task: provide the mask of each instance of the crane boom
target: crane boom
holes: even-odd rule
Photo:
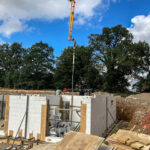
[[[73,93],[74,91],[74,77],[75,63],[75,55],[76,41],[72,36],[73,24],[74,20],[75,8],[75,0],[69,0],[71,3],[70,17],[69,30],[69,36],[68,40],[70,41],[74,41],[73,54],[73,58],[72,69],[72,95]],[[72,96],[72,100],[73,99],[73,95]]]
[[[68,40],[73,41],[74,41],[75,45],[76,43],[76,42],[74,38],[72,36],[73,24],[74,20],[75,8],[75,0],[69,0],[71,3],[70,18],[69,29],[69,36]]]

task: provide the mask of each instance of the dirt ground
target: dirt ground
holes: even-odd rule
[[[123,120],[129,122],[129,127],[130,129],[134,127],[136,131],[148,134],[150,134],[150,93],[141,93],[143,94],[132,95],[125,98],[118,96],[116,96],[117,104],[117,117],[119,120]]]

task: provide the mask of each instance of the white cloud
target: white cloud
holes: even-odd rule
[[[132,24],[130,28],[129,27],[129,31],[133,34],[134,38],[134,41],[137,42],[140,40],[142,41],[146,41],[146,42],[150,43],[150,15],[146,16],[142,15],[138,16],[136,16],[131,20]]]
[[[55,19],[63,19],[70,16],[70,2],[67,0],[0,0],[0,21],[2,22],[0,25],[0,34],[7,37],[16,32],[19,32],[25,30],[29,30],[27,29],[31,27],[28,27],[27,22],[31,20],[36,19],[42,20],[51,21]],[[86,23],[86,21],[90,18],[95,15],[95,8],[98,6],[102,6],[104,2],[106,2],[110,3],[110,1],[115,2],[117,1],[115,0],[76,0],[76,10],[77,22],[82,25]]]
[[[2,25],[0,27],[0,33],[7,37],[9,37],[12,33],[22,31],[24,30],[26,26],[23,26],[22,22],[20,20],[16,19],[7,19],[9,20],[4,20]]]
[[[18,0],[1,0],[0,5],[0,21],[2,21],[2,23],[0,26],[0,33],[7,37],[9,37],[12,33],[17,32],[23,31],[23,30],[27,29],[27,21],[29,21],[33,19],[38,19],[42,20],[51,21],[55,19],[63,19],[70,16],[70,2],[67,0]],[[85,23],[85,19],[93,16],[94,14],[94,8],[102,3],[102,0],[77,0],[76,3],[76,13],[79,17],[81,19],[79,19],[81,24]]]

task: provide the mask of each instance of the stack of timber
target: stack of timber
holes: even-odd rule
[[[42,144],[32,149],[33,150],[115,150],[114,147],[105,145],[103,144],[104,140],[105,139],[97,136],[96,136],[84,134],[85,133],[75,132],[72,131],[68,133],[62,140],[62,141],[57,144],[54,143]]]
[[[77,132],[75,132],[71,131],[73,132],[68,133],[60,143],[58,143],[54,150],[114,150],[114,148],[110,146],[104,146],[103,144],[104,140],[105,139],[97,136],[89,135],[83,133]]]
[[[150,135],[143,134],[135,132],[124,130],[120,130],[115,134],[114,134],[107,139],[107,140],[109,144],[110,145],[118,148],[118,150],[135,150],[133,149],[140,150],[150,150]]]

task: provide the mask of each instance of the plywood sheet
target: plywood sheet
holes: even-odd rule
[[[104,140],[104,139],[97,136],[89,135],[83,133],[75,132],[71,132],[67,134],[62,141],[58,144],[54,150],[98,150],[100,146]]]
[[[32,149],[30,150],[54,150],[54,149],[56,146],[56,144],[50,143],[48,144],[40,144],[39,146],[35,147]]]
[[[86,133],[86,117],[87,105],[85,104],[81,104],[81,115],[80,128],[80,132],[85,133]]]

